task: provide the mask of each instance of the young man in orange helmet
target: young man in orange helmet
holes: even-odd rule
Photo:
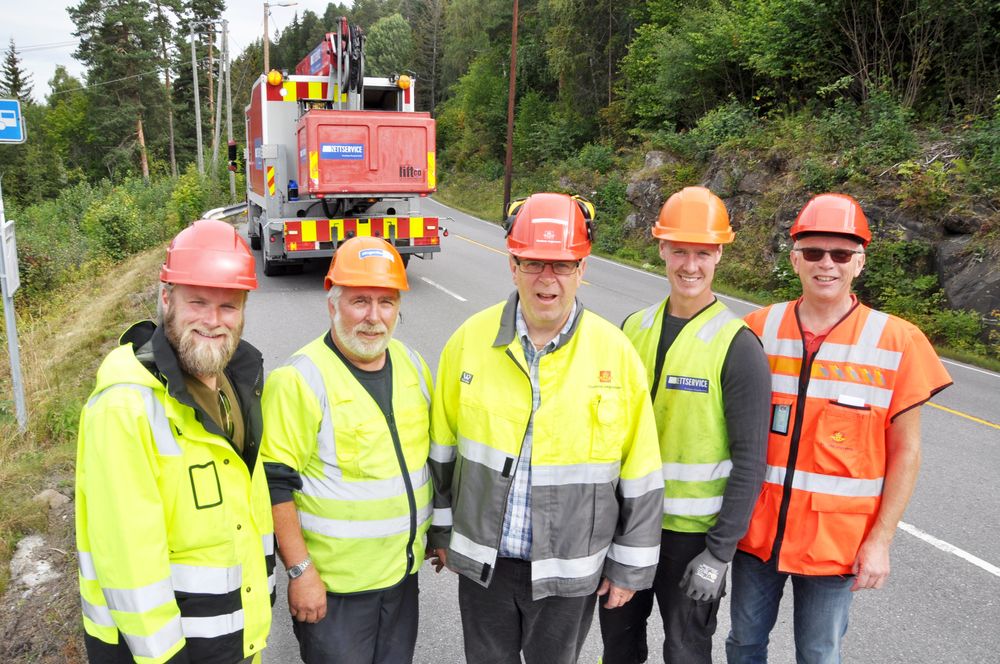
[[[649,377],[663,463],[664,493],[660,557],[653,588],[640,593],[624,608],[600,611],[605,664],[635,664],[646,661],[646,624],[655,595],[664,624],[663,661],[669,664],[712,664],[712,641],[729,563],[746,528],[764,476],[770,372],[760,342],[747,325],[716,298],[711,289],[716,267],[722,257],[722,247],[735,239],[723,201],[703,187],[689,187],[672,195],[664,204],[651,234],[657,239],[670,285],[669,298],[627,318],[622,327],[643,359]]]
[[[761,338],[770,363],[772,385],[766,478],[749,526],[733,562],[732,624],[726,647],[729,663],[766,662],[769,634],[775,623],[784,585],[791,576],[794,596],[796,660],[801,664],[831,664],[840,662],[841,643],[846,632],[853,591],[882,588],[890,572],[890,543],[913,490],[920,464],[920,406],[952,382],[924,334],[911,323],[862,305],[851,292],[851,284],[863,268],[871,233],[860,205],[850,196],[828,193],[816,196],[803,207],[791,229],[791,263],[802,284],[802,297],[748,314],[747,323]]]
[[[510,273],[517,289],[508,300],[474,315],[455,332],[442,351],[432,415],[431,468],[436,482],[431,545],[440,559],[459,575],[459,596],[466,660],[478,664],[521,662],[532,664],[575,664],[590,626],[597,597],[605,596],[605,606],[618,607],[652,583],[658,554],[662,483],[655,426],[642,362],[620,330],[582,307],[576,296],[590,251],[593,208],[588,202],[562,194],[542,193],[512,205],[507,241]]]
[[[268,377],[263,396],[265,424],[262,453],[270,485],[278,549],[289,575],[288,602],[302,658],[306,663],[401,664],[412,661],[418,624],[417,572],[425,553],[425,536],[431,517],[432,487],[427,464],[432,376],[423,358],[393,337],[399,315],[400,292],[409,288],[402,259],[393,246],[377,237],[354,237],[338,247],[325,281],[331,324],[327,332],[295,353]]]
[[[260,395],[263,373],[261,353],[241,339],[247,291],[257,288],[254,260],[249,248],[228,223],[201,219],[179,233],[170,245],[161,273],[161,325],[146,320],[131,327],[99,368],[95,389],[83,410],[80,421],[76,492],[77,544],[86,647],[90,663],[239,662],[259,658],[271,625],[274,541],[267,485],[258,453],[261,433]]]

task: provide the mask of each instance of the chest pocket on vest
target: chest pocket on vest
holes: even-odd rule
[[[819,472],[846,477],[856,477],[863,476],[863,469],[869,464],[867,444],[871,440],[870,431],[872,412],[870,407],[851,407],[831,401],[825,405],[817,423],[814,450],[816,467]]]
[[[340,427],[336,433],[336,449],[338,462],[346,477],[370,479],[382,479],[400,474],[392,439],[384,419],[380,417],[362,422],[347,431]]]
[[[221,486],[214,460],[205,464],[189,466],[188,470],[193,496],[195,510],[201,510],[216,507],[222,504],[222,495]]]
[[[623,438],[625,430],[625,407],[619,395],[609,392],[604,392],[593,396],[591,402],[591,459],[597,461],[617,461],[621,459]]]

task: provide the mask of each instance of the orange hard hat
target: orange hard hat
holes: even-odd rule
[[[397,250],[388,242],[378,237],[354,237],[340,244],[336,250],[324,281],[324,289],[329,290],[332,286],[365,287],[379,287],[402,290],[408,290],[408,281],[402,259]]]
[[[656,223],[652,229],[652,235],[656,238],[670,241],[709,244],[728,244],[734,240],[735,235],[730,225],[728,213],[722,200],[708,189],[703,187],[687,187],[670,196],[661,209]]]
[[[867,246],[872,236],[864,213],[860,205],[851,196],[835,193],[825,193],[813,197],[801,210],[790,230],[790,234],[793,240],[803,233],[819,233],[850,236],[860,241],[863,246]]]
[[[593,233],[594,205],[581,197],[555,193],[537,193],[511,204],[508,210],[507,248],[511,254],[519,258],[535,260],[559,261],[580,260],[590,255]]]
[[[257,288],[254,257],[245,240],[240,237],[233,226],[220,220],[203,219],[194,222],[178,234],[168,247],[166,260],[161,269],[160,280],[167,283],[244,290],[253,290]]]

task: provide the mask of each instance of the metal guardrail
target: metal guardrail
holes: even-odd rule
[[[246,202],[226,207],[220,207],[204,212],[204,218],[215,219],[224,219],[238,215],[246,210]]]

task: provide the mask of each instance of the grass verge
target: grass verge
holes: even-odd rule
[[[80,409],[92,387],[97,367],[130,322],[155,316],[156,275],[165,250],[158,246],[113,265],[87,271],[92,275],[60,288],[18,321],[22,374],[29,419],[26,431],[18,431],[12,402],[0,404],[0,595],[5,591],[9,582],[9,561],[17,541],[26,534],[45,530],[48,507],[31,502],[34,495],[49,487],[72,495],[77,425]],[[13,394],[7,352],[0,359],[0,394]]]

